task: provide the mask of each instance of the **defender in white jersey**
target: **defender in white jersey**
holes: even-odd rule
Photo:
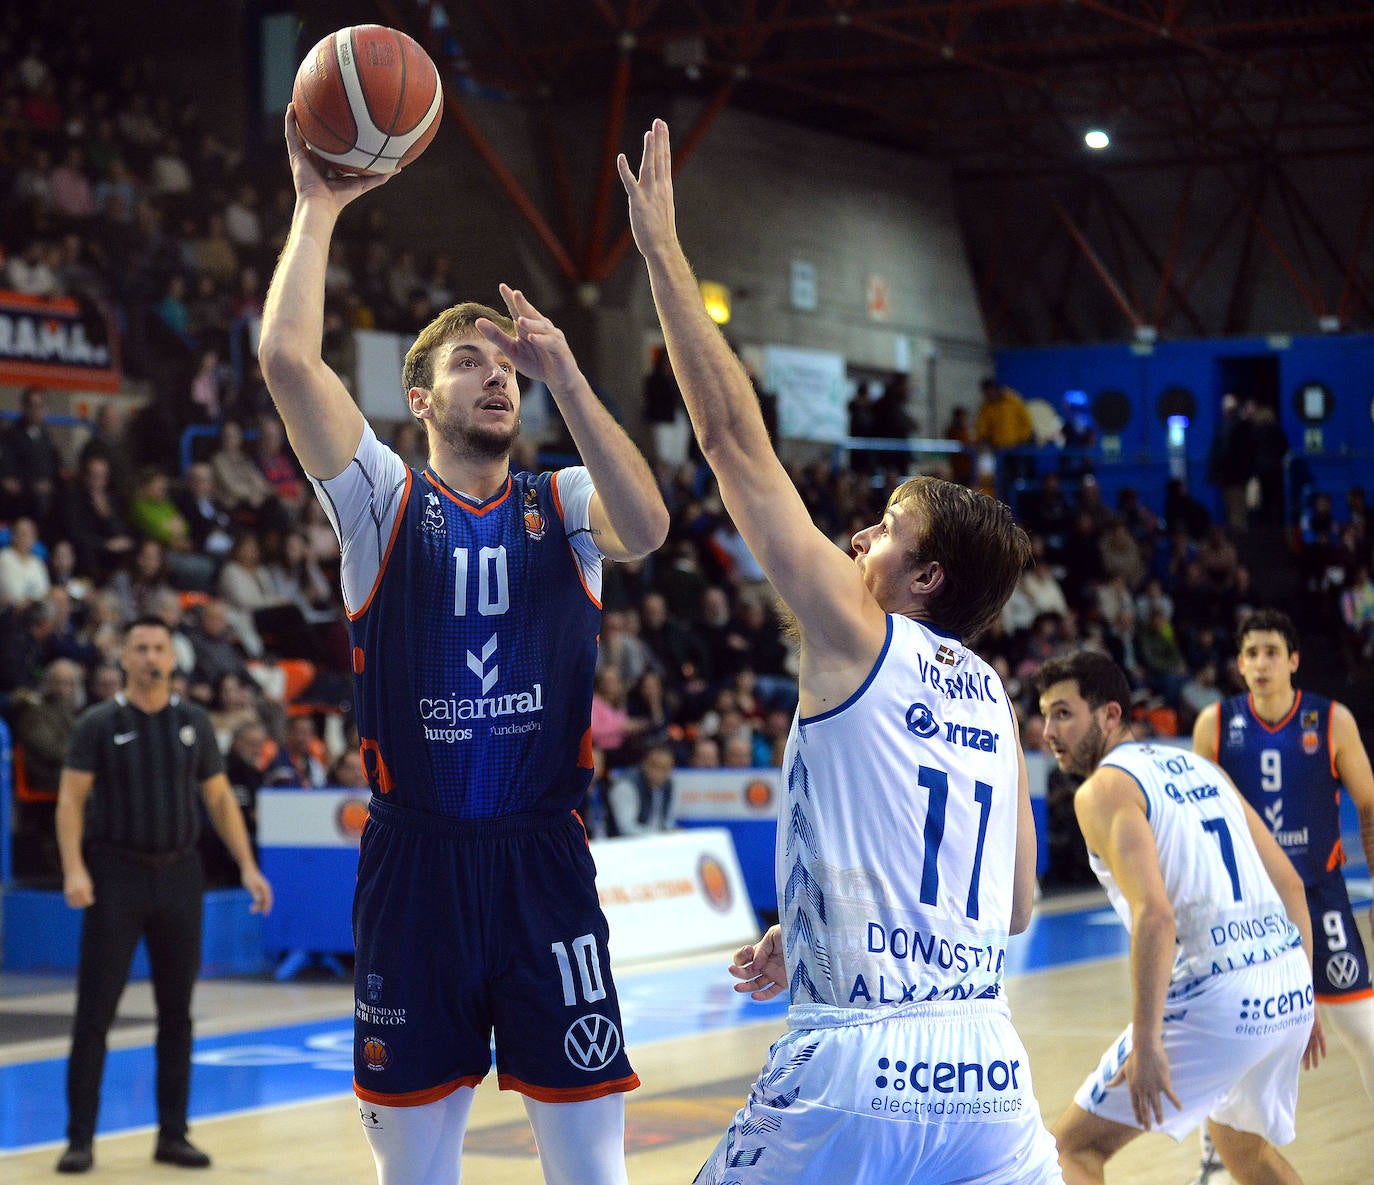
[[[696,1180],[705,1183],[1003,1183],[1060,1182],[1053,1141],[1041,1122],[1026,1054],[1010,1020],[1002,988],[1007,937],[1028,925],[1034,893],[1035,834],[1015,718],[997,675],[965,646],[998,615],[1030,557],[1029,542],[1004,505],[966,488],[932,478],[908,480],[893,492],[882,521],[854,535],[852,559],[819,532],[771,447],[749,377],[703,309],[694,278],[676,236],[667,127],[658,120],[647,135],[638,176],[619,158],[636,242],[645,258],[672,363],[702,449],[739,531],[795,618],[801,641],[800,703],[784,758],[787,789],[776,852],[781,925],[736,955],[736,987],[761,999],[790,992],[789,1031],[775,1046],[747,1102]]]
[[[1066,1183],[1102,1182],[1106,1160],[1142,1132],[1155,1128],[1179,1139],[1207,1119],[1223,1163],[1242,1185],[1301,1182],[1274,1146],[1294,1139],[1299,1065],[1315,1065],[1326,1050],[1315,1014],[1311,962],[1312,940],[1301,880],[1267,828],[1217,765],[1189,751],[1134,743],[1122,707],[1130,703],[1129,683],[1109,657],[1086,649],[1045,663],[1036,675],[1047,743],[1064,771],[1087,777],[1075,794],[1075,808],[1094,870],[1131,935],[1133,1021],[1106,1053],[1055,1127]]]

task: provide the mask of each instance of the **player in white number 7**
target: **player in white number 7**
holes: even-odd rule
[[[1311,964],[1312,938],[1300,877],[1264,824],[1217,765],[1180,749],[1133,742],[1129,724],[1130,686],[1120,667],[1099,651],[1084,650],[1046,662],[1035,675],[1047,743],[1062,771],[1084,777],[1073,802],[1094,871],[1131,935],[1132,1021],[1082,1085],[1054,1130],[1067,1185],[1103,1181],[1106,1160],[1143,1132],[1155,1129],[1179,1139],[1206,1120],[1223,1163],[1241,1185],[1299,1185],[1301,1179],[1274,1146],[1293,1140],[1300,1063],[1311,1069],[1326,1051],[1314,1004]]]
[[[881,520],[853,536],[851,557],[819,531],[772,448],[749,376],[708,316],[677,237],[668,128],[658,120],[646,135],[638,174],[619,158],[636,243],[645,259],[668,350],[698,440],[732,519],[794,618],[801,642],[800,703],[784,755],[785,798],[778,833],[777,874],[782,926],[739,952],[733,973],[759,998],[790,992],[789,1031],[775,1046],[748,1100],[696,1180],[748,1184],[845,1181],[851,1185],[1007,1181],[1036,1185],[1061,1180],[1052,1143],[1040,1120],[1024,1049],[1010,1021],[1002,990],[1006,937],[1028,925],[1034,897],[1035,835],[1014,713],[998,676],[966,645],[998,616],[1030,557],[1029,541],[1003,504],[967,488],[924,476],[893,490]],[[718,209],[696,223],[704,238]]]

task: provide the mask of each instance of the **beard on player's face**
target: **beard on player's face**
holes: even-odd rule
[[[476,424],[469,421],[458,421],[453,416],[438,416],[434,421],[435,429],[440,438],[449,449],[458,455],[478,460],[499,460],[509,454],[519,435],[521,422],[518,413],[511,427],[491,424]]]

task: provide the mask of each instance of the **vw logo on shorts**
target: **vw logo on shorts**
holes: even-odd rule
[[[565,1052],[570,1062],[577,1068],[588,1071],[602,1070],[619,1054],[621,1047],[621,1037],[617,1027],[605,1017],[599,1014],[589,1014],[574,1021],[566,1031],[564,1041]]]
[[[1359,962],[1350,952],[1340,952],[1328,958],[1326,965],[1326,977],[1334,988],[1345,989],[1355,985],[1359,971]]]
[[[906,715],[906,725],[909,731],[921,738],[928,738],[936,734],[939,730],[939,722],[935,720],[931,711],[925,704],[917,702],[912,704],[909,708]]]

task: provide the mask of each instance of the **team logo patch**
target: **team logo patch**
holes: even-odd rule
[[[188,748],[194,746],[196,742],[197,736],[195,728],[189,725],[183,725],[179,731],[179,738],[182,744]]]
[[[388,1046],[379,1038],[370,1036],[364,1039],[361,1046],[362,1058],[367,1069],[371,1071],[380,1071],[385,1069],[392,1059],[392,1055]]]
[[[574,1067],[587,1071],[599,1071],[611,1063],[620,1052],[622,1044],[620,1031],[610,1020],[599,1014],[589,1014],[575,1020],[565,1033],[564,1044],[566,1056]]]
[[[1332,986],[1339,989],[1348,989],[1356,983],[1359,972],[1359,962],[1350,952],[1346,951],[1330,956],[1326,963],[1326,977]]]
[[[547,528],[546,522],[538,503],[537,491],[533,488],[526,490],[524,502],[523,515],[524,526],[528,537],[533,541],[537,541],[543,538]]]
[[[1318,728],[1319,718],[1319,714],[1317,710],[1304,710],[1301,715],[1301,728],[1306,731],[1314,731]]]
[[[958,659],[958,654],[954,649],[942,644],[937,650],[935,657],[935,661],[939,664],[951,667],[955,665]]]
[[[341,837],[356,839],[361,836],[368,817],[368,806],[366,800],[356,797],[349,797],[341,800],[335,812],[335,825]]]
[[[727,874],[721,863],[712,855],[704,853],[699,860],[697,867],[697,877],[708,905],[720,912],[728,912],[732,904],[733,896]]]
[[[1302,736],[1302,748],[1306,754],[1311,755],[1317,752],[1319,745],[1319,741],[1317,733],[1313,731],[1305,731]]]
[[[366,992],[368,1001],[373,1004],[377,1004],[380,1000],[383,983],[383,975],[376,973],[369,973],[366,978]]]
[[[443,531],[445,527],[445,521],[439,496],[432,490],[428,490],[425,495],[425,502],[422,523],[423,529],[433,532]]]
[[[921,702],[911,704],[906,715],[906,725],[909,731],[920,738],[929,738],[935,735],[939,730],[939,724],[928,707]]]

